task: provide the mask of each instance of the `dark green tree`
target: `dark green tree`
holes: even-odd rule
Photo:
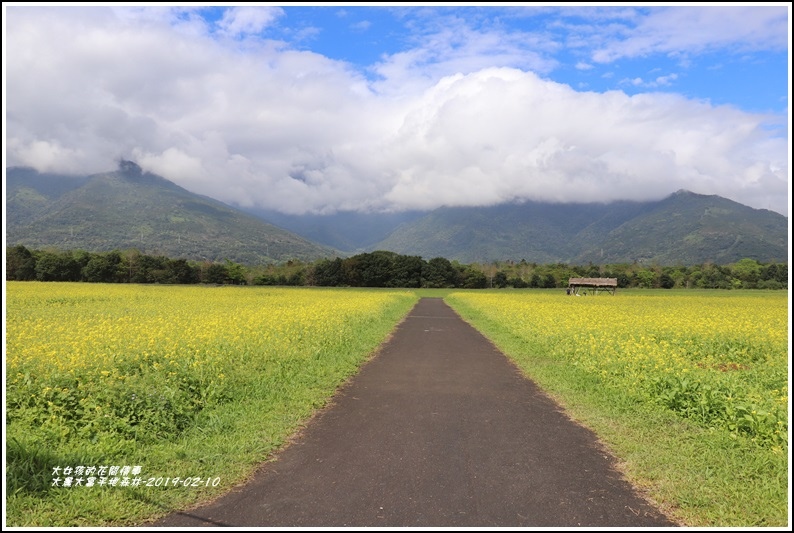
[[[274,286],[279,284],[278,281],[277,276],[267,273],[256,276],[253,280],[253,284],[256,285]]]
[[[138,264],[138,270],[132,282],[141,283],[170,283],[169,274],[167,266],[169,259],[164,256],[152,256],[144,254],[139,257]]]
[[[675,281],[670,275],[666,273],[662,273],[659,278],[659,286],[664,289],[672,289],[675,285]]]
[[[355,261],[355,266],[358,270],[357,277],[359,281],[359,286],[366,287],[386,287],[392,279],[394,258],[397,254],[386,251],[374,251],[376,252],[360,254],[354,257]]]
[[[318,286],[323,286],[332,287],[345,285],[344,277],[343,262],[342,258],[336,258],[332,260],[326,259],[318,261],[314,266],[312,270],[312,275],[313,283]]]
[[[459,277],[460,279],[460,285],[462,288],[473,289],[479,289],[486,288],[488,284],[488,280],[484,272],[475,268],[465,267],[460,273]]]
[[[117,251],[113,251],[105,254],[93,254],[85,266],[81,269],[82,277],[85,281],[110,283],[119,281],[120,267],[122,260],[121,254]]]
[[[508,285],[508,280],[507,276],[504,271],[500,270],[494,276],[492,282],[494,288],[506,288]]]
[[[69,252],[46,252],[42,252],[37,259],[35,269],[37,281],[80,281],[81,277],[81,266]]]
[[[224,284],[228,282],[228,275],[227,268],[224,264],[216,263],[212,263],[207,269],[205,277],[205,282],[213,284]]]
[[[425,263],[420,256],[416,256],[397,255],[393,258],[391,278],[387,285],[388,287],[417,288],[421,287],[422,281],[422,273],[425,266]]]
[[[172,259],[167,262],[165,266],[169,283],[180,284],[191,284],[198,283],[199,279],[199,273],[197,268],[190,265],[186,259]]]
[[[354,256],[344,260],[343,263],[342,276],[344,286],[358,287],[362,286],[361,269],[358,264],[361,260],[360,256]]]
[[[427,262],[421,276],[424,280],[424,286],[430,288],[453,288],[457,286],[458,278],[457,272],[453,267],[450,261],[442,257],[436,257]]]
[[[6,262],[6,281],[30,281],[36,279],[36,260],[32,252],[21,244],[7,249]]]
[[[293,270],[282,284],[290,286],[303,286],[305,283],[305,279],[306,269],[302,267]]]
[[[772,263],[765,266],[762,270],[762,279],[766,281],[773,280],[787,285],[788,275],[788,264]]]

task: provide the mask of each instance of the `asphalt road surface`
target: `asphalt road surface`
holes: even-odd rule
[[[333,404],[312,420],[299,437],[271,462],[265,463],[249,483],[202,507],[171,514],[149,526],[380,527],[671,527],[677,526],[642,498],[623,478],[593,433],[573,422],[485,338],[465,322],[439,298],[424,298],[418,303],[377,354],[334,398]]]

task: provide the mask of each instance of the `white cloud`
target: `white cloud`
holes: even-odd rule
[[[147,14],[146,24],[107,10],[8,8],[6,44],[15,52],[7,55],[7,164],[28,165],[44,170],[97,172],[113,168],[118,157],[127,157],[193,191],[229,202],[263,206],[290,212],[377,209],[433,208],[442,205],[481,205],[522,198],[559,201],[661,198],[681,187],[787,213],[788,143],[766,128],[769,118],[670,95],[580,92],[537,76],[551,68],[550,61],[492,33],[434,34],[426,45],[386,58],[378,67],[384,78],[374,86],[347,65],[313,53],[286,49],[283,43],[253,39],[243,48],[225,39],[216,40],[187,14]],[[493,68],[489,65],[516,62],[523,68]],[[675,78],[668,74],[653,81],[660,85]],[[174,25],[188,24],[189,31],[174,30]],[[259,27],[241,23],[238,31]]]
[[[526,32],[507,33],[496,29],[475,29],[465,22],[454,17],[430,17],[425,22],[429,27],[414,31],[414,47],[387,56],[372,69],[383,81],[374,85],[380,93],[394,88],[399,92],[423,90],[445,76],[461,73],[468,73],[491,67],[509,66],[546,74],[550,72],[560,64],[549,54],[560,45],[546,35]]]
[[[664,76],[660,76],[655,79],[654,86],[667,86],[672,84],[678,77],[678,75],[674,73]]]
[[[14,138],[9,141],[8,148],[14,152],[18,158],[21,165],[34,167],[43,172],[72,172],[79,173],[83,168],[85,154],[78,148],[64,148],[58,140],[47,141],[43,140],[33,140],[26,142]]]
[[[639,77],[631,78],[632,79],[626,78],[622,79],[619,83],[621,85],[630,85],[636,87],[651,88],[655,88],[669,86],[676,80],[678,79],[678,75],[674,73],[668,75],[656,77],[654,80],[646,81]]]
[[[365,31],[369,29],[372,25],[371,21],[363,20],[350,25],[350,28],[356,31]]]
[[[751,116],[729,108],[716,108],[667,94],[628,96],[622,93],[582,93],[513,69],[489,69],[467,76],[449,78],[436,85],[406,116],[405,131],[390,143],[399,155],[393,163],[397,182],[387,199],[406,204],[432,190],[438,203],[453,204],[496,203],[518,197],[551,200],[601,201],[618,198],[641,199],[660,197],[680,188],[737,198],[733,190],[753,188],[754,164],[764,169],[769,194],[773,189],[786,196],[785,141],[765,139],[760,129],[762,117]],[[400,168],[398,161],[411,161]]]
[[[720,7],[706,6],[679,6],[652,9],[649,15],[640,19],[632,29],[623,29],[591,54],[594,62],[607,63],[625,57],[632,58],[656,53],[669,54],[685,54],[700,53],[718,48],[732,48],[739,52],[759,50],[786,50],[788,46],[788,9],[784,6],[754,6],[729,5]]]
[[[230,36],[234,36],[246,34],[255,34],[260,32],[271,24],[278,18],[284,14],[283,9],[277,7],[255,6],[248,6],[246,7],[233,7],[226,10],[222,18],[217,24],[222,33]]]

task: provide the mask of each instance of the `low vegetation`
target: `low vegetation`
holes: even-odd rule
[[[451,289],[348,289],[15,282],[7,282],[6,422],[6,512],[9,526],[88,526],[133,525],[224,492],[248,477],[256,466],[288,440],[380,344],[421,295],[441,296],[494,342],[576,419],[595,431],[621,461],[626,475],[674,518],[690,526],[780,526],[786,524],[789,450],[787,294],[781,291],[697,291],[629,290],[585,299],[545,290],[462,291]]]
[[[785,293],[677,291],[627,291],[616,297],[575,298],[539,291],[452,293],[445,299],[501,348],[530,377],[550,393],[574,416],[596,431],[624,462],[628,475],[688,526],[782,526],[787,521],[788,421],[788,334],[787,301]]]
[[[131,524],[234,486],[293,433],[353,373],[418,299],[410,292],[343,291],[229,287],[171,287],[62,283],[7,283],[6,448],[7,526],[71,526]],[[115,477],[120,486],[103,485]],[[113,474],[109,467],[131,471]]]

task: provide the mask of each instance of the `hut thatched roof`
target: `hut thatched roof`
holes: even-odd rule
[[[569,278],[569,286],[580,286],[603,287],[617,287],[617,278]]]

